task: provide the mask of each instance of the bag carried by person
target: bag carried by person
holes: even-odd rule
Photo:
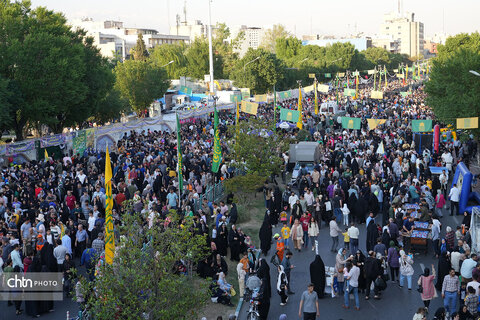
[[[386,289],[387,285],[384,279],[380,277],[378,277],[375,281],[375,286],[381,291],[382,291]]]

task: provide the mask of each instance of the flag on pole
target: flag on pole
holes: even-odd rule
[[[357,70],[356,74],[355,83],[356,85],[355,98],[358,99],[359,95],[358,96],[359,91],[358,93],[359,89],[358,87],[359,85],[359,73]]]
[[[237,102],[236,105],[236,123],[235,121],[236,127],[236,136],[238,136],[239,128],[239,102]]]
[[[217,173],[219,169],[221,162],[222,158],[220,142],[219,133],[219,122],[218,113],[216,108],[215,106],[214,113],[214,144],[213,157],[212,168],[212,172]]]
[[[368,127],[369,125],[369,130],[374,130],[377,126],[385,123],[386,121],[386,119],[367,119]]]
[[[302,107],[302,98],[301,87],[299,87],[298,107],[299,114],[299,118],[297,123],[297,127],[300,129],[304,128],[303,127]]]
[[[317,81],[315,81],[314,87],[315,85],[314,96],[314,103],[315,111],[315,115],[318,115],[318,102],[317,85]]]
[[[384,66],[385,78],[385,89],[386,89],[388,85],[387,74],[386,66]]]
[[[297,110],[292,110],[285,108],[281,108],[280,111],[280,120],[285,121],[296,123],[299,121],[299,111]]]
[[[177,139],[177,165],[178,177],[180,195],[183,191],[183,163],[181,145],[181,137],[180,132],[181,126],[179,121],[178,114],[176,114],[176,121],[177,129],[176,127]]]
[[[105,216],[105,259],[106,263],[112,265],[115,251],[112,211],[113,207],[112,186],[112,174],[111,163],[109,153],[108,144],[106,149],[105,172],[105,193],[106,197]]]
[[[456,123],[457,129],[477,129],[478,127],[478,117],[474,117],[470,118],[458,118],[456,119]]]
[[[47,162],[49,160],[49,156],[46,148],[45,147],[44,153],[45,161]]]

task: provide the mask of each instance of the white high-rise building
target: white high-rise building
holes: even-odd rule
[[[414,20],[414,13],[408,13],[404,14],[399,10],[398,12],[386,14],[384,16],[384,21],[381,25],[380,31],[381,37],[393,40],[398,43],[398,52],[402,54],[406,54],[411,57],[423,54],[424,48],[424,24]]]
[[[239,43],[237,48],[234,48],[235,52],[239,53],[240,57],[243,57],[249,48],[255,49],[259,48],[263,39],[264,33],[265,32],[264,28],[258,27],[249,27],[242,25],[243,26],[238,26],[231,28],[231,36],[229,40],[236,39],[239,34],[243,33],[242,39]]]

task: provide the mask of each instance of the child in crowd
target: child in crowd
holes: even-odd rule
[[[344,238],[344,248],[346,248],[348,252],[350,249],[349,242],[350,244],[350,238],[348,234],[348,227],[344,229],[346,230],[342,233],[342,234]]]

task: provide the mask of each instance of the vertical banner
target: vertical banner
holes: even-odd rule
[[[315,115],[318,115],[318,102],[317,85],[318,85],[317,81],[315,81],[314,86],[315,86],[314,91],[314,105]]]
[[[73,151],[75,155],[80,154],[82,157],[86,148],[86,134],[85,130],[79,130],[81,131],[77,131],[76,136],[72,139],[73,143]]]
[[[113,228],[113,220],[112,211],[113,207],[112,186],[112,173],[111,164],[108,147],[107,145],[106,149],[105,172],[105,193],[106,197],[105,218],[105,260],[107,264],[112,265],[115,251],[114,235]]]
[[[300,85],[299,90],[298,104],[299,118],[297,123],[297,127],[300,129],[304,128],[303,127],[302,107],[302,96],[301,87]]]
[[[94,128],[90,128],[85,130],[86,136],[86,148],[95,148],[95,130]]]
[[[216,108],[215,106],[214,115],[214,144],[213,157],[212,168],[212,172],[217,173],[219,169],[221,162],[222,158],[220,142],[219,133],[219,122],[218,113]]]

